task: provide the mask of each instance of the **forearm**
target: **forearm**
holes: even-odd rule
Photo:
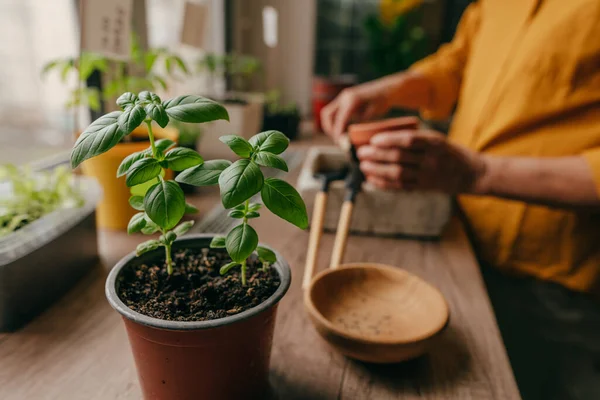
[[[474,194],[500,197],[558,207],[574,208],[583,207],[600,208],[600,200],[590,167],[583,158],[578,156],[553,158],[507,157],[484,156],[485,169],[473,190]]]
[[[428,107],[431,100],[432,89],[431,84],[428,79],[418,72],[410,71],[393,74],[367,83],[368,90],[381,94],[385,98],[389,108],[402,108],[415,110]]]

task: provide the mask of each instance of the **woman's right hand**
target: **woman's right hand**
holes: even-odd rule
[[[345,89],[330,103],[321,110],[321,120],[324,132],[336,140],[342,136],[351,120],[363,121],[382,116],[394,106],[412,109],[424,106],[429,99],[429,83],[425,77],[416,72],[403,72]]]

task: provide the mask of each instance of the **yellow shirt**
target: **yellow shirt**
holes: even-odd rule
[[[595,181],[600,192],[600,0],[483,0],[468,7],[452,42],[442,47],[438,52],[412,67],[433,81],[432,104],[422,114],[431,118],[448,116],[456,104],[456,110],[449,140],[480,152],[505,156],[553,157],[583,155],[591,167]],[[600,213],[561,210],[491,197],[460,196],[459,203],[468,221],[480,258],[506,271],[529,275],[555,282],[579,291],[600,293]]]

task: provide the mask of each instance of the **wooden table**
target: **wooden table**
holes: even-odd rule
[[[379,262],[402,267],[422,277],[439,288],[447,298],[451,311],[450,325],[440,341],[427,357],[398,365],[377,366],[351,361],[331,350],[315,332],[303,310],[301,280],[309,235],[265,212],[254,224],[263,242],[278,249],[291,265],[294,278],[290,289],[279,308],[271,366],[271,383],[275,399],[355,399],[359,400],[414,399],[520,399],[518,391],[475,258],[460,223],[453,220],[440,242],[430,242],[352,236],[349,241],[346,260]],[[111,309],[104,297],[104,282],[109,268],[145,237],[116,232],[100,232],[100,246],[103,262],[66,296],[19,332],[0,335],[0,400],[73,399],[98,400],[139,399],[141,395],[125,331],[118,314]],[[217,199],[217,193],[209,191],[190,199],[203,211],[209,210]],[[319,265],[326,265],[333,240],[333,235],[324,235]]]

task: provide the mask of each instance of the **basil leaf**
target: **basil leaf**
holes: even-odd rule
[[[129,187],[141,184],[155,178],[159,175],[161,171],[161,167],[159,163],[156,159],[152,158],[143,158],[135,162],[130,168],[127,174],[126,181],[126,185]]]
[[[116,103],[122,109],[126,109],[126,108],[134,106],[138,98],[135,94],[130,92],[126,92],[117,98]]]
[[[250,203],[249,207],[249,211],[258,211],[262,206],[261,204],[257,203]]]
[[[139,100],[145,103],[148,103],[161,104],[161,100],[159,96],[154,93],[147,91],[143,91],[139,93]]]
[[[274,178],[267,178],[264,183],[261,193],[262,199],[266,207],[276,215],[302,229],[308,228],[308,221],[306,207],[299,193],[289,184],[282,180]]]
[[[246,218],[251,219],[260,217],[260,214],[257,212],[251,211],[246,214]]]
[[[245,204],[240,204],[232,209],[235,209],[233,210],[245,211],[246,207]]]
[[[282,132],[272,130],[268,131],[262,132],[256,135],[249,139],[250,144],[253,146],[255,151],[260,151],[269,152],[275,154],[279,154],[286,150],[289,144],[289,140]]]
[[[177,182],[188,184],[195,186],[208,186],[217,184],[219,181],[219,177],[223,171],[232,164],[230,161],[224,160],[213,160],[207,161],[205,163],[184,171],[175,178]]]
[[[169,139],[160,139],[155,142],[155,146],[158,151],[164,152],[175,144],[176,143]],[[149,149],[150,155],[151,153],[151,146]]]
[[[136,185],[130,188],[130,193],[133,195],[142,196],[144,197],[150,188],[160,182],[160,180],[158,177],[156,178],[146,182],[139,185]],[[164,176],[165,171],[163,169],[161,172],[161,176]]]
[[[133,209],[140,211],[143,211],[143,197],[141,196],[131,196],[129,200],[129,203]]]
[[[185,214],[194,214],[199,212],[199,210],[194,206],[188,203],[186,203],[185,206]]]
[[[184,95],[162,102],[168,116],[178,121],[192,123],[199,123],[220,120],[225,120],[229,121],[229,117],[226,109],[218,103],[203,97],[194,95]]]
[[[242,264],[254,251],[258,244],[258,236],[255,230],[249,224],[241,224],[231,230],[226,238],[226,249],[232,260]]]
[[[144,198],[144,208],[150,219],[160,227],[165,230],[172,229],[180,221],[184,214],[185,210],[185,199],[183,191],[175,181],[160,181],[159,183],[151,187]]]
[[[146,225],[145,214],[144,212],[139,212],[141,213],[136,213],[130,220],[128,224],[127,230],[128,234],[130,234],[138,232]]]
[[[219,272],[222,275],[226,274],[232,268],[240,265],[240,263],[235,262],[231,262],[227,264],[226,264],[220,268]]]
[[[255,158],[255,162],[260,165],[268,167],[276,168],[288,172],[288,167],[284,159],[279,156],[265,151],[260,151],[262,152],[257,153]]]
[[[226,135],[219,138],[220,141],[229,146],[232,151],[236,154],[241,157],[248,158],[253,150],[253,148],[251,144],[243,138],[236,135]]]
[[[212,248],[225,248],[225,245],[226,239],[227,238],[218,236],[219,237],[214,237],[211,242],[209,247]]]
[[[153,103],[146,105],[144,109],[146,114],[155,121],[157,122],[160,127],[165,128],[169,122],[169,118],[162,104],[156,104]]]
[[[228,215],[229,217],[237,219],[240,219],[245,217],[245,213],[242,211],[237,210],[233,210],[228,213]]]
[[[275,263],[277,260],[275,253],[271,250],[267,248],[260,246],[258,246],[256,250],[259,258],[262,262]]]
[[[168,164],[168,167],[174,171],[182,171],[197,165],[203,163],[202,157],[195,151],[188,148],[178,147],[169,151],[166,155],[165,160]]]
[[[150,153],[146,150],[134,153],[133,153],[125,157],[119,166],[117,173],[117,177],[120,177],[126,174],[132,165],[139,160],[147,157]]]
[[[143,122],[146,116],[146,113],[144,109],[141,105],[135,105],[126,108],[118,118],[118,122],[120,129],[129,134]]]
[[[183,235],[189,231],[194,224],[194,220],[190,220],[182,223],[173,229],[173,231],[178,237]]]
[[[243,159],[237,161],[223,171],[219,178],[219,182],[222,202],[225,208],[232,208],[250,198],[261,190],[263,185],[264,177],[258,166],[253,162],[247,159]]]
[[[151,220],[149,218],[146,214],[145,217],[146,223],[144,227],[141,231],[144,234],[153,234],[159,231],[160,227],[157,225]]]
[[[121,111],[114,111],[99,118],[90,125],[78,138],[71,153],[71,167],[75,168],[80,165],[83,161],[103,153],[115,146],[128,132],[123,131],[119,126],[118,121],[119,116],[123,114]]]
[[[139,256],[147,252],[157,249],[161,244],[158,240],[149,240],[147,241],[142,243],[137,246],[136,251],[136,255]]]

